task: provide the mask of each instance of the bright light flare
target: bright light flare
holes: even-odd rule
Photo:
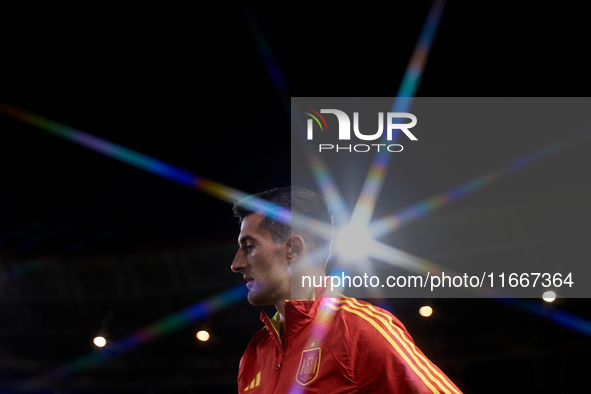
[[[337,231],[335,239],[335,248],[340,259],[348,261],[355,261],[369,254],[371,248],[374,243],[370,236],[367,228],[360,224],[351,223]]]
[[[556,293],[553,291],[547,291],[543,293],[542,299],[547,302],[553,302],[556,298]]]
[[[101,347],[101,348],[105,346],[107,342],[105,338],[100,336],[98,336],[93,339],[94,346]]]
[[[433,309],[429,306],[422,306],[419,310],[419,314],[424,317],[428,317],[432,315],[433,311]]]
[[[204,342],[209,340],[210,336],[210,335],[207,331],[203,330],[199,331],[196,334],[197,339]]]

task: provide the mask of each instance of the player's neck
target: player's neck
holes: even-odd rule
[[[285,319],[284,315],[285,307],[285,301],[280,301],[275,304],[276,308],[279,313],[280,320],[283,328],[285,329]]]
[[[294,294],[289,300],[284,300],[278,301],[274,304],[279,314],[282,325],[285,329],[285,301],[311,301],[315,299],[314,293],[314,289],[305,289],[305,293],[297,294],[297,297],[293,298]]]

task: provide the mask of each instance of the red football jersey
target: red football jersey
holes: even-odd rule
[[[291,394],[300,393],[338,394],[343,393],[433,393],[461,394],[460,390],[419,350],[401,322],[386,310],[353,298],[318,298],[313,301],[285,301],[285,331],[283,333],[278,313],[271,320],[263,311],[260,318],[266,326],[253,337],[239,363],[238,393],[266,394],[283,393]]]

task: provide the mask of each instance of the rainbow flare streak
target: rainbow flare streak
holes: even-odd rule
[[[33,125],[60,137],[97,152],[178,183],[195,188],[222,200],[232,203],[250,197],[240,204],[249,210],[262,212],[266,216],[289,224],[292,216],[289,210],[229,187],[196,175],[190,172],[76,129],[0,102],[0,111],[24,122]],[[44,382],[64,378],[71,374],[105,362],[120,353],[129,351],[148,341],[181,328],[191,322],[202,318],[235,302],[245,299],[246,288],[243,284],[161,320],[115,343],[103,351],[81,357],[74,361],[50,372],[40,379],[19,385],[19,389],[33,389]],[[306,217],[299,217],[299,220],[313,232],[329,239],[333,231],[328,224]],[[30,268],[35,268],[38,264],[32,264]]]
[[[577,332],[591,337],[591,322],[572,314],[549,307],[549,305],[525,299],[500,299],[497,301],[507,304],[543,318],[555,324],[575,332]]]
[[[423,28],[413,55],[403,78],[403,81],[397,96],[414,95],[418,85],[441,15],[445,1],[437,0],[433,5]],[[375,157],[350,220],[365,225],[369,224],[375,205],[378,196],[389,165],[390,155],[379,152]],[[335,212],[335,221],[343,223],[347,215],[344,201],[328,172],[321,160],[316,154],[310,154],[310,161],[314,175],[325,197],[331,205],[339,206]],[[313,336],[318,342],[322,340],[334,316],[334,312],[329,311],[314,321]],[[410,99],[403,99],[394,103],[394,108],[410,108]],[[293,382],[288,393],[293,394],[303,393],[303,386]],[[397,110],[392,112],[406,112],[406,110]]]
[[[279,93],[284,103],[284,107],[288,115],[291,115],[290,96],[288,93],[288,87],[285,78],[270,49],[258,24],[254,15],[250,9],[246,4],[242,4],[243,13],[255,38],[256,43],[272,82]],[[332,208],[334,213],[336,223],[344,223],[348,221],[349,216],[347,208],[343,198],[333,180],[333,178],[320,157],[309,151],[309,162],[320,190],[323,194]],[[321,167],[318,171],[315,166]],[[322,116],[320,116],[324,122],[326,124]],[[311,110],[319,115],[316,111]]]
[[[334,214],[335,224],[337,225],[343,225],[349,221],[349,215],[347,206],[328,169],[318,154],[313,152],[309,152],[308,157],[315,178],[323,195],[326,199]]]
[[[116,144],[62,124],[0,102],[0,111],[8,115],[42,129],[67,140],[120,161],[183,185],[196,188],[219,199],[232,203],[251,197],[240,203],[243,207],[250,210],[263,212],[265,216],[289,224],[291,216],[289,210],[263,200],[252,197],[248,194],[202,177],[185,170]],[[313,232],[324,237],[330,237],[331,231],[329,226],[319,221],[309,218],[299,218],[302,222],[306,223]]]
[[[476,177],[460,185],[452,187],[444,192],[418,202],[398,212],[386,216],[371,223],[369,227],[370,234],[374,238],[378,238],[398,229],[405,224],[425,216],[452,203],[460,200],[489,185],[504,175],[521,171],[539,160],[546,158],[566,147],[588,136],[589,132],[579,132],[569,139],[546,146],[533,153],[522,156],[513,160],[506,165],[503,169],[491,172],[487,174]]]
[[[81,357],[69,363],[54,369],[38,379],[17,385],[17,389],[24,390],[29,390],[44,386],[47,382],[62,379],[72,374],[101,364],[122,353],[128,352],[145,343],[164,335],[178,330],[189,324],[236,303],[244,300],[248,292],[244,285],[239,285],[169,316],[126,337],[96,352]]]
[[[418,88],[421,78],[443,11],[445,0],[436,0],[433,4],[423,27],[412,56],[392,107],[392,112],[407,112],[412,104],[412,98]],[[352,221],[365,225],[369,224],[379,194],[392,156],[384,151],[380,151],[375,156],[352,216]],[[397,141],[400,131],[392,134],[392,144]]]
[[[258,48],[260,52],[272,82],[279,93],[284,103],[286,111],[289,115],[289,95],[286,80],[272,53],[268,44],[253,13],[244,1],[241,3],[242,9],[248,24],[254,36]]]

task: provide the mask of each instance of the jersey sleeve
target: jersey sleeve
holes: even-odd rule
[[[391,314],[370,304],[353,299],[347,299],[340,302],[340,309],[353,316],[349,319],[350,331],[350,336],[347,347],[351,361],[351,368],[360,391],[364,393],[396,393],[431,394],[436,393],[461,394],[461,392],[449,378],[420,351],[402,324]]]

